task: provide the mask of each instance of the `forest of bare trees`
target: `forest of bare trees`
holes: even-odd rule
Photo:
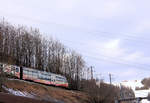
[[[38,29],[33,29],[31,28],[29,29],[22,26],[17,27],[13,26],[6,22],[2,21],[1,23],[0,21],[0,61],[21,66],[30,67],[41,70],[43,70],[55,73],[64,75],[68,77],[68,80],[71,85],[73,82],[77,82],[74,84],[79,84],[79,81],[82,75],[81,74],[85,64],[84,59],[83,61],[82,56],[74,51],[67,48],[62,44],[58,41],[53,39],[54,38],[47,39],[43,38],[40,33]],[[78,85],[74,86],[70,85],[72,89],[73,88],[78,89]]]
[[[91,100],[96,101],[92,103],[112,103],[114,97],[118,97],[119,95],[118,94],[120,89],[117,87],[108,85],[108,84],[103,83],[100,87],[96,85],[96,81],[93,78],[92,70],[88,69],[85,68],[87,68],[86,64],[81,55],[76,52],[75,51],[65,47],[64,45],[57,40],[53,39],[52,37],[48,39],[43,37],[42,36],[38,29],[36,29],[30,28],[30,29],[23,26],[14,26],[3,20],[3,21],[0,22],[0,62],[2,62],[16,65],[21,66],[29,67],[59,74],[66,76],[69,83],[70,88],[72,89],[81,90],[85,91],[90,94],[92,98]],[[92,71],[89,73],[88,75],[88,71]],[[111,92],[112,94],[109,93]]]
[[[112,103],[116,102],[113,100],[123,98],[128,98],[135,97],[133,90],[130,88],[129,88],[122,86],[121,88],[117,86],[112,85],[104,83],[103,81],[99,82],[101,84],[97,85],[96,84],[96,80],[83,80],[82,82],[84,83],[84,87],[83,90],[87,92],[90,96],[91,97],[90,100],[91,102],[89,103]],[[125,103],[133,103],[133,101],[128,101],[130,102],[122,102]]]

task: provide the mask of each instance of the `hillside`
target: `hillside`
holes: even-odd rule
[[[52,102],[41,100],[35,99],[24,97],[17,96],[5,93],[0,93],[0,103],[52,103]],[[9,98],[9,99],[8,100],[8,98]]]
[[[33,83],[25,81],[12,79],[9,79],[9,81],[8,79],[6,83],[5,81],[4,92],[6,92],[14,95],[21,96],[42,100],[49,101],[53,103],[88,103],[89,99],[88,101],[88,95],[82,92],[78,91],[67,90],[62,88],[55,87],[43,85],[41,84]]]

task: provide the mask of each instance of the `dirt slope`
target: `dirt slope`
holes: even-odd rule
[[[87,99],[89,98],[88,95],[82,92],[69,90],[64,89],[56,87],[48,86],[35,83],[28,82],[20,80],[9,80],[5,83],[5,87],[8,88],[10,88],[17,91],[27,92],[34,96],[34,97],[39,99],[44,100],[50,101],[54,103],[88,103],[89,100]]]
[[[0,93],[0,103],[51,103],[53,102],[39,100],[37,99],[33,99],[24,97],[16,96],[9,94],[4,93]]]

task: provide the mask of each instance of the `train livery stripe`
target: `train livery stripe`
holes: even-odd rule
[[[3,71],[7,73],[8,74],[12,75],[20,79],[20,78],[24,80],[32,80],[32,81],[45,84],[59,86],[64,87],[68,87],[68,83],[65,77],[60,75],[48,72],[38,70],[30,68],[22,67],[17,66],[13,65],[6,64],[0,63],[1,67],[3,67]],[[21,74],[21,70],[22,68],[22,72]]]
[[[38,78],[29,77],[29,76],[24,74],[23,77],[24,80],[31,80],[35,82],[46,84],[53,85],[56,83],[52,82],[51,82],[47,80],[37,79]]]

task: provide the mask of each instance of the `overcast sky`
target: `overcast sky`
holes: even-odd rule
[[[132,80],[141,79],[145,77],[150,77],[150,41],[150,12],[149,0],[0,0],[0,18],[4,18],[8,21],[13,24],[21,24],[25,25],[29,27],[39,28],[45,37],[52,36],[60,41],[68,47],[75,50],[79,53],[81,53],[83,57],[86,61],[88,66],[93,65],[95,70],[95,74],[101,74],[101,77],[108,81],[108,73],[113,73],[113,82],[116,82],[124,80]]]

